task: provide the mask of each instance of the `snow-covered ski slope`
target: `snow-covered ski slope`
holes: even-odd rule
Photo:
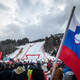
[[[53,58],[55,59],[55,57],[54,56],[50,56],[48,53],[44,52],[44,50],[43,50],[43,45],[44,45],[45,41],[42,41],[43,42],[30,43],[22,46],[18,46],[19,49],[12,53],[12,54],[8,55],[8,57],[10,57],[10,58],[14,58],[14,60],[17,60],[17,59],[24,59],[24,60],[27,60],[30,61],[30,60],[36,61],[36,59],[39,59],[39,60],[47,60],[47,59],[52,59],[53,60]],[[20,50],[22,51],[20,52]],[[21,49],[22,49],[22,50]]]

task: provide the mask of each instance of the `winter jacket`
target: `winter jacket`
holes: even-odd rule
[[[47,65],[48,64],[44,64],[42,67],[43,71],[45,71],[45,73],[48,72]]]
[[[0,73],[2,70],[2,63],[0,63]]]
[[[65,80],[77,80],[75,74],[71,71],[67,71],[65,74]]]
[[[12,74],[12,72],[7,68],[4,69],[4,70],[0,72],[0,80],[10,80],[10,78]]]
[[[50,65],[51,64],[47,63],[47,69],[50,70]]]
[[[38,68],[35,68],[32,72],[29,78],[29,80],[47,80],[46,74],[45,73],[42,69]]]
[[[33,70],[29,69],[27,70],[28,80],[29,80],[30,74],[31,74]]]
[[[10,69],[12,72],[15,68],[16,70],[16,66],[13,67],[12,65]]]
[[[28,78],[27,74],[23,68],[24,67],[19,66],[18,68],[14,70],[14,72],[11,77],[11,80],[28,80]]]
[[[28,64],[24,64],[26,70],[28,68]]]
[[[62,77],[63,75],[61,70],[58,66],[57,64],[56,67],[53,78],[51,79],[54,80],[62,80]],[[50,68],[50,72],[51,74],[54,66],[54,65]]]

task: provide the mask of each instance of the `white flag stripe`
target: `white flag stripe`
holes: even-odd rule
[[[76,28],[76,26],[80,26],[80,25],[75,17],[75,15],[73,15],[69,28],[71,31],[75,32]]]

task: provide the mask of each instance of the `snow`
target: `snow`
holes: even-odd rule
[[[54,56],[50,56],[50,54],[48,54],[48,53],[44,52],[44,50],[43,50],[43,45],[44,45],[45,41],[42,41],[43,42],[29,43],[30,44],[22,45],[22,46],[19,46],[17,48],[20,48],[11,54],[12,54],[8,55],[9,58],[14,58],[14,60],[17,60],[17,59],[23,59],[27,61],[31,61],[32,60],[32,61],[36,61],[36,58],[37,60],[46,60],[47,61],[47,59],[52,59],[52,60],[56,58]],[[38,56],[28,56],[28,59],[26,58],[26,55],[30,54],[29,55],[33,55],[33,54],[40,54],[40,57],[38,58]],[[21,48],[24,48],[22,49],[22,53],[19,54],[18,56],[18,54]],[[17,56],[16,55],[17,55]],[[16,57],[15,56],[16,56]]]

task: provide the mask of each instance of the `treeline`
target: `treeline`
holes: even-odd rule
[[[57,52],[60,44],[61,42],[62,36],[63,38],[63,33],[58,34],[52,35],[52,33],[50,37],[46,37],[44,47],[45,52],[46,52],[52,55],[53,56],[54,54],[55,56]]]
[[[30,41],[30,43],[38,42],[45,41],[45,39],[37,39],[39,40]]]
[[[3,41],[0,41],[0,52],[2,52],[2,59],[3,57],[4,56],[13,52],[18,48],[15,46],[25,45],[26,43],[30,43],[29,42],[28,38],[22,38],[24,39],[19,39],[16,41],[17,40],[7,39]]]

